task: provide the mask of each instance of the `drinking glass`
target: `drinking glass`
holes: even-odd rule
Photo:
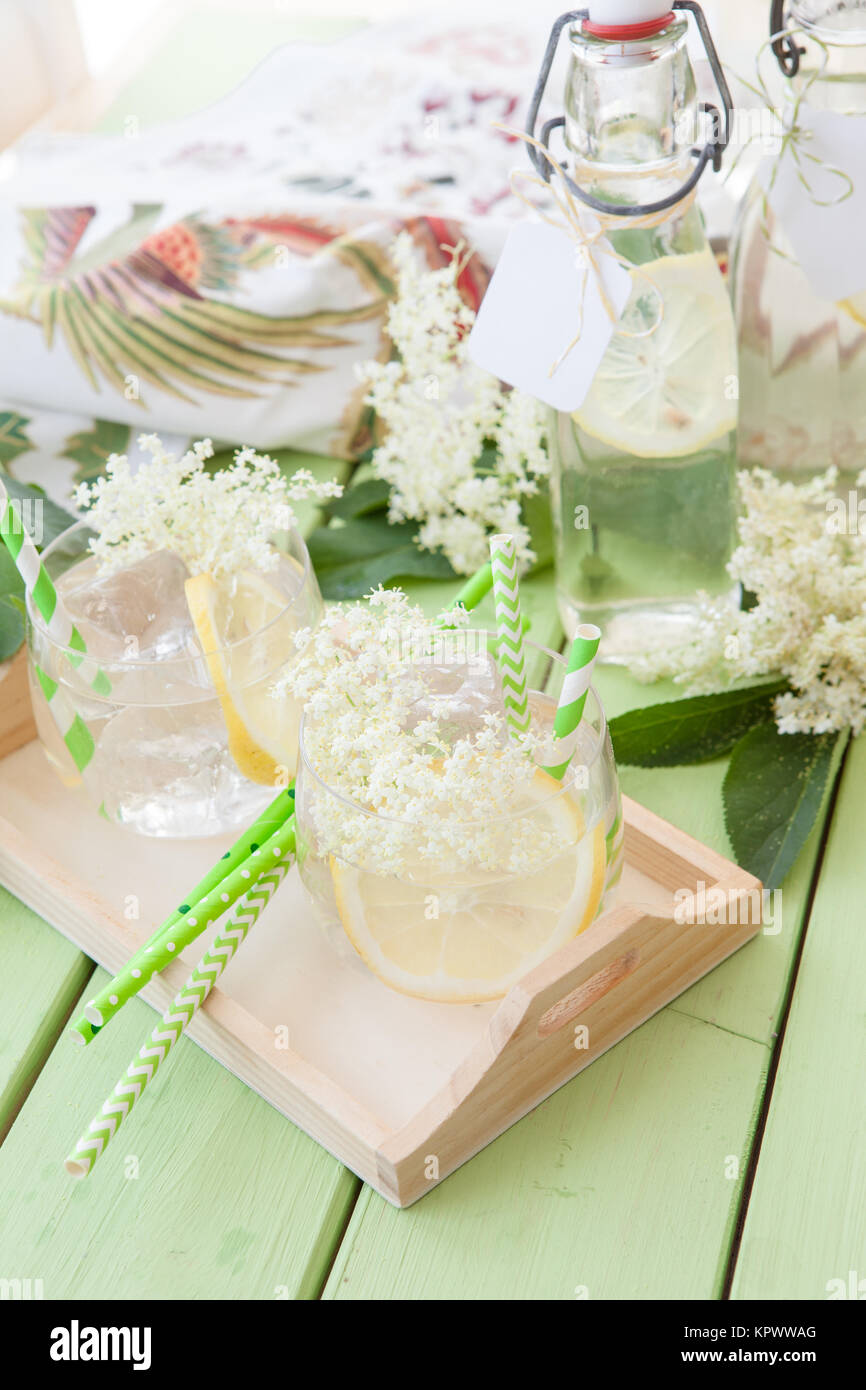
[[[109,574],[101,574],[88,546],[95,535],[85,520],[68,529],[43,551],[42,561],[111,690],[101,695],[89,684],[77,653],[56,643],[34,605],[28,603],[27,634],[31,693],[38,733],[50,762],[68,786],[82,781],[43,693],[43,680],[54,681],[93,739],[94,753],[85,770],[85,786],[96,807],[111,820],[150,836],[197,837],[216,835],[245,825],[295,772],[300,708],[291,696],[272,697],[271,686],[295,653],[294,633],[317,622],[323,608],[305,543],[294,530],[273,537],[279,560],[274,570],[247,574],[236,592],[245,596],[242,612],[237,597],[225,600],[225,631],[240,635],[202,650],[183,590],[186,571],[177,557],[161,551]],[[267,772],[248,775],[255,757]]]
[[[497,814],[481,804],[473,822],[452,822],[432,803],[424,824],[380,815],[375,808],[352,801],[326,782],[316,769],[309,747],[316,720],[307,712],[302,719],[296,797],[299,869],[318,918],[336,949],[372,971],[387,986],[413,996],[451,1003],[473,1003],[500,997],[535,965],[588,927],[606,907],[621,870],[623,833],[617,773],[603,709],[595,691],[590,688],[571,761],[561,785],[538,765],[527,793],[509,814]],[[534,724],[551,737],[554,714],[567,663],[559,654],[525,643],[531,668],[550,670],[545,692],[530,691]],[[474,719],[500,699],[489,690],[489,668],[468,658],[461,677],[450,658],[444,661],[452,687],[461,678]],[[496,643],[493,633],[459,633],[480,652]],[[441,634],[443,651],[449,646],[449,634]]]

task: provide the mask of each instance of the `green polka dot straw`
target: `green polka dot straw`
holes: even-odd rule
[[[191,912],[178,918],[174,925],[164,930],[141,951],[132,957],[121,970],[84,1008],[85,1018],[97,1028],[101,1028],[136,994],[200,935],[217,920],[270,869],[278,862],[293,855],[295,846],[294,815],[289,815],[282,825],[199,901]],[[88,1040],[82,1035],[75,1039],[80,1042]]]
[[[193,918],[198,926],[196,908],[213,893],[234,870],[240,868],[293,814],[294,790],[292,786],[280,791],[266,809],[211,868],[128,962],[121,973],[137,983],[142,981],[142,966],[161,942],[168,943],[179,922],[188,917]],[[79,1045],[90,1043],[103,1026],[84,1014],[70,1026],[69,1035],[72,1041]],[[102,1010],[113,1007],[112,1000],[120,979],[119,975],[107,985],[99,997],[90,1001],[85,1007],[99,1017],[104,1017]]]

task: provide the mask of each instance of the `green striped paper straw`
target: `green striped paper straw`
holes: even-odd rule
[[[209,894],[220,885],[224,878],[250,856],[286,821],[293,811],[294,788],[293,784],[280,792],[255,821],[208,871],[182,902],[164,921],[128,962],[125,968],[131,969],[141,966],[141,960],[149,950],[162,940],[171,939],[166,935]],[[100,1025],[94,1025],[86,1015],[81,1015],[68,1030],[71,1040],[80,1045],[89,1043],[100,1030]],[[95,1007],[97,1001],[91,1000],[86,1007]]]
[[[100,1029],[157,973],[163,969],[232,906],[275,861],[293,853],[295,841],[294,819],[293,814],[266,840],[219,883],[216,888],[198,902],[193,912],[181,918],[176,924],[177,930],[166,933],[152,945],[145,948],[140,957],[133,957],[85,1008],[85,1016]]]
[[[506,719],[513,738],[529,731],[530,721],[522,620],[520,607],[516,549],[513,537],[506,533],[490,537],[491,562],[498,638],[496,655],[502,681]]]
[[[574,638],[554,720],[554,733],[557,740],[568,740],[567,755],[561,763],[543,768],[549,775],[561,781],[570,764],[576,745],[576,739],[570,740],[569,735],[576,734],[583,712],[601,636],[600,629],[590,623],[578,627]]]
[[[42,618],[49,636],[54,644],[67,650],[69,663],[79,669],[83,679],[99,696],[111,694],[111,683],[104,671],[88,655],[84,639],[67,612],[41,559],[35,545],[26,531],[0,478],[0,533],[24,583],[27,594]]]
[[[49,636],[59,646],[65,648],[71,664],[78,667],[83,678],[96,694],[108,695],[112,684],[99,666],[88,657],[85,641],[71,620],[36,549],[0,478],[0,535],[23,581],[27,595],[42,618]],[[36,664],[36,674],[51,714],[79,773],[87,781],[87,770],[95,752],[93,738],[86,724],[76,712],[69,698],[56,682]]]
[[[253,887],[242,897],[230,919],[190,975],[185,984],[113,1089],[111,1094],[65,1161],[65,1171],[75,1178],[86,1177],[163,1062],[188,1026],[279,886],[290,867],[291,859],[287,858],[264,871]]]

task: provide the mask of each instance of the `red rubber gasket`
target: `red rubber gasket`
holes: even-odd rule
[[[667,15],[659,19],[630,25],[604,25],[584,20],[582,26],[582,30],[595,37],[614,40],[637,40],[651,36],[675,21],[675,13],[671,10]]]

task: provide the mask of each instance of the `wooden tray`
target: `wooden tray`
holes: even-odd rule
[[[528,975],[498,1004],[451,1006],[410,999],[389,990],[357,963],[336,953],[315,925],[294,869],[188,1030],[194,1040],[395,1205],[409,1205],[760,930],[759,881],[626,797],[624,802],[626,862],[617,904],[586,932]],[[18,664],[0,685],[0,882],[113,974],[233,838],[170,842],[139,837],[97,817],[81,792],[63,788],[46,762],[20,704],[22,667]],[[204,949],[201,938],[141,993],[144,1000],[161,1009],[167,1005]],[[721,889],[730,908],[725,914],[701,913],[701,894]],[[70,1068],[87,1066],[87,1055],[70,1046]],[[694,894],[694,913],[682,893]]]

